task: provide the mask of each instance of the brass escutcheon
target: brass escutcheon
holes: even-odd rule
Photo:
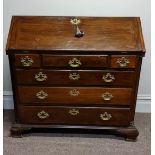
[[[23,57],[25,58],[21,58],[21,60],[22,66],[27,67],[33,66],[32,65],[34,61],[33,60],[33,59],[28,56]]]
[[[70,115],[75,116],[79,114],[79,110],[75,109],[70,109],[69,112]]]
[[[74,59],[69,60],[68,65],[69,63],[70,67],[76,68],[77,67],[81,66],[83,64],[80,62],[81,61],[76,58],[72,58]]]
[[[102,113],[104,114],[100,114],[100,116],[101,120],[102,120],[106,121],[111,119],[112,117],[112,115],[107,113],[107,112]]]
[[[41,100],[46,99],[48,96],[49,95],[42,90],[40,91],[37,93],[36,92],[36,97]]]
[[[103,78],[104,82],[109,83],[113,82],[115,79],[114,75],[112,75],[109,73],[105,74],[107,75],[103,75],[102,80]]]
[[[49,114],[43,110],[42,111],[37,113],[37,116],[41,119],[45,119],[49,117]]]
[[[71,90],[69,92],[70,96],[79,96],[80,94],[80,92],[76,89]]]
[[[74,26],[75,32],[75,37],[80,38],[84,36],[84,32],[80,30],[79,25],[81,23],[80,19],[74,18],[70,20],[70,23]]]
[[[36,81],[40,82],[45,81],[46,81],[47,77],[47,75],[42,73],[42,72],[37,73],[39,74],[35,74],[35,77]]]
[[[72,80],[76,80],[80,79],[80,75],[77,73],[70,73],[69,75],[69,79]]]
[[[117,59],[116,63],[118,64],[120,68],[124,68],[127,67],[130,62],[127,58],[123,57],[122,57],[118,59]]]
[[[104,92],[106,93],[102,94],[102,98],[106,101],[110,101],[113,97],[114,96],[110,93],[108,92]]]
[[[74,25],[79,25],[81,21],[79,20],[81,19],[74,18],[70,20],[71,24]]]

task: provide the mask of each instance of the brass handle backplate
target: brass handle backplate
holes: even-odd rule
[[[84,32],[80,30],[79,25],[81,23],[80,19],[74,18],[70,20],[71,24],[74,26],[75,30],[75,37],[79,38],[82,37],[83,37],[84,33]]]
[[[49,117],[49,114],[43,110],[42,111],[37,113],[37,116],[41,119],[45,119]]]
[[[68,65],[69,63],[70,67],[74,67],[73,68],[81,66],[83,64],[80,62],[81,61],[76,58],[72,58],[74,59],[69,60]]]
[[[70,111],[69,109],[69,114],[73,116],[75,116],[79,114],[79,110],[75,109],[71,109]]]
[[[35,77],[36,81],[37,81],[41,82],[46,81],[47,77],[47,75],[42,73],[42,72],[37,73],[39,74],[35,74]]]
[[[127,67],[130,62],[127,58],[123,57],[122,57],[118,59],[117,59],[116,63],[118,64],[120,68],[124,68]]]
[[[48,94],[46,93],[42,90],[40,91],[37,93],[36,92],[36,97],[41,100],[43,100],[47,98],[48,96]]]
[[[113,97],[114,96],[110,93],[108,92],[104,92],[106,93],[102,94],[102,98],[106,101],[110,101]]]
[[[70,73],[69,75],[69,79],[72,80],[76,80],[80,79],[80,75],[77,73]]]
[[[104,82],[109,83],[113,82],[115,79],[114,75],[112,75],[109,73],[105,74],[107,75],[103,75],[102,80],[103,78]]]
[[[102,113],[104,114],[100,114],[100,116],[101,120],[102,120],[106,121],[111,119],[112,117],[112,115],[107,113],[107,112]]]
[[[76,89],[71,90],[69,92],[70,96],[79,96],[80,94],[80,92]]]
[[[21,60],[22,66],[27,67],[33,66],[32,65],[34,61],[33,60],[33,59],[28,56],[23,57],[25,58],[21,58]]]

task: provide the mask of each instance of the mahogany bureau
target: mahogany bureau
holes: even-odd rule
[[[10,66],[13,90],[15,117],[15,122],[11,129],[12,136],[20,136],[24,131],[36,128],[49,128],[92,129],[103,131],[108,130],[113,131],[114,134],[125,137],[126,140],[136,140],[139,133],[134,124],[134,119],[137,95],[142,58],[145,54],[145,50],[140,21],[139,17],[54,17],[46,16],[13,16],[7,41],[6,52],[9,57]]]

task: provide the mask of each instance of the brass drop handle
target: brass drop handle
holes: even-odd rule
[[[74,25],[75,31],[75,37],[79,38],[82,37],[83,37],[84,33],[84,32],[80,30],[79,25],[81,23],[80,19],[74,18],[70,20],[71,24]]]
[[[110,93],[108,92],[104,92],[106,93],[102,94],[102,98],[106,101],[110,101],[113,97],[114,96]]]
[[[72,80],[79,80],[80,79],[80,75],[77,73],[70,73],[69,75],[69,79]]]
[[[130,62],[127,58],[123,57],[122,57],[118,59],[117,59],[116,63],[118,64],[120,68],[126,68]]]
[[[107,75],[103,75],[102,80],[103,78],[104,82],[109,83],[113,82],[115,79],[114,75],[112,75],[109,73],[105,74]]]
[[[32,65],[34,61],[33,60],[33,59],[28,56],[26,56],[22,58],[21,59],[22,66],[27,67],[33,66]]]
[[[80,62],[81,61],[76,58],[72,58],[74,59],[69,60],[69,63],[68,61],[69,66],[75,68],[81,66],[83,64]]]
[[[107,113],[108,112],[103,112],[105,113],[100,114],[100,119],[106,121],[111,119],[112,117],[112,115]]]
[[[80,94],[80,92],[76,89],[71,90],[69,92],[70,96],[79,96]]]
[[[70,109],[69,112],[70,115],[75,116],[79,114],[79,110],[75,109]]]
[[[39,74],[35,74],[35,77],[36,81],[41,82],[48,80],[47,79],[47,75],[42,73],[42,72],[37,73]]]
[[[43,110],[39,112],[38,111],[37,116],[41,119],[45,119],[49,117],[49,114]]]
[[[47,98],[48,96],[48,94],[46,93],[42,90],[40,91],[37,93],[36,92],[36,97],[41,100],[43,100]]]

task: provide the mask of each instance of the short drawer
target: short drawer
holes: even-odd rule
[[[35,69],[23,70],[18,69],[17,71],[16,69],[17,77],[17,83],[20,84],[35,84],[40,85],[44,84],[59,85],[78,85],[89,86],[87,85],[98,86],[114,85],[117,86],[132,86],[134,83],[135,76],[135,72],[133,71],[111,71],[91,70],[86,70],[88,71],[82,70],[57,70],[47,70]]]
[[[61,56],[57,55],[42,55],[43,65],[44,66],[48,67],[52,67],[63,68],[63,67],[72,69],[73,67],[73,69],[78,68],[82,68],[86,67],[86,68],[90,67],[92,68],[99,67],[103,68],[108,66],[108,56],[104,55],[97,56],[91,55],[60,55]]]
[[[36,54],[16,54],[15,57],[15,66],[18,67],[30,68],[31,67],[40,67],[40,56]]]
[[[116,56],[111,56],[111,68],[136,68],[137,61],[137,57],[135,56],[122,56],[124,55],[120,56],[122,55],[117,56],[115,55]]]
[[[115,109],[109,108],[83,107],[55,107],[43,106],[45,107],[39,106],[20,106],[18,110],[18,118],[20,123],[37,124],[46,124],[73,125],[104,125],[121,126],[125,126],[129,125],[130,119],[130,110],[128,109]]]
[[[32,87],[20,86],[22,87],[18,87],[19,97],[20,103],[32,105],[34,104],[37,105],[69,105],[74,104],[72,105],[79,104],[84,104],[86,105],[91,104],[110,105],[130,105],[131,103],[132,93],[132,89],[130,88],[112,88],[84,87]]]

